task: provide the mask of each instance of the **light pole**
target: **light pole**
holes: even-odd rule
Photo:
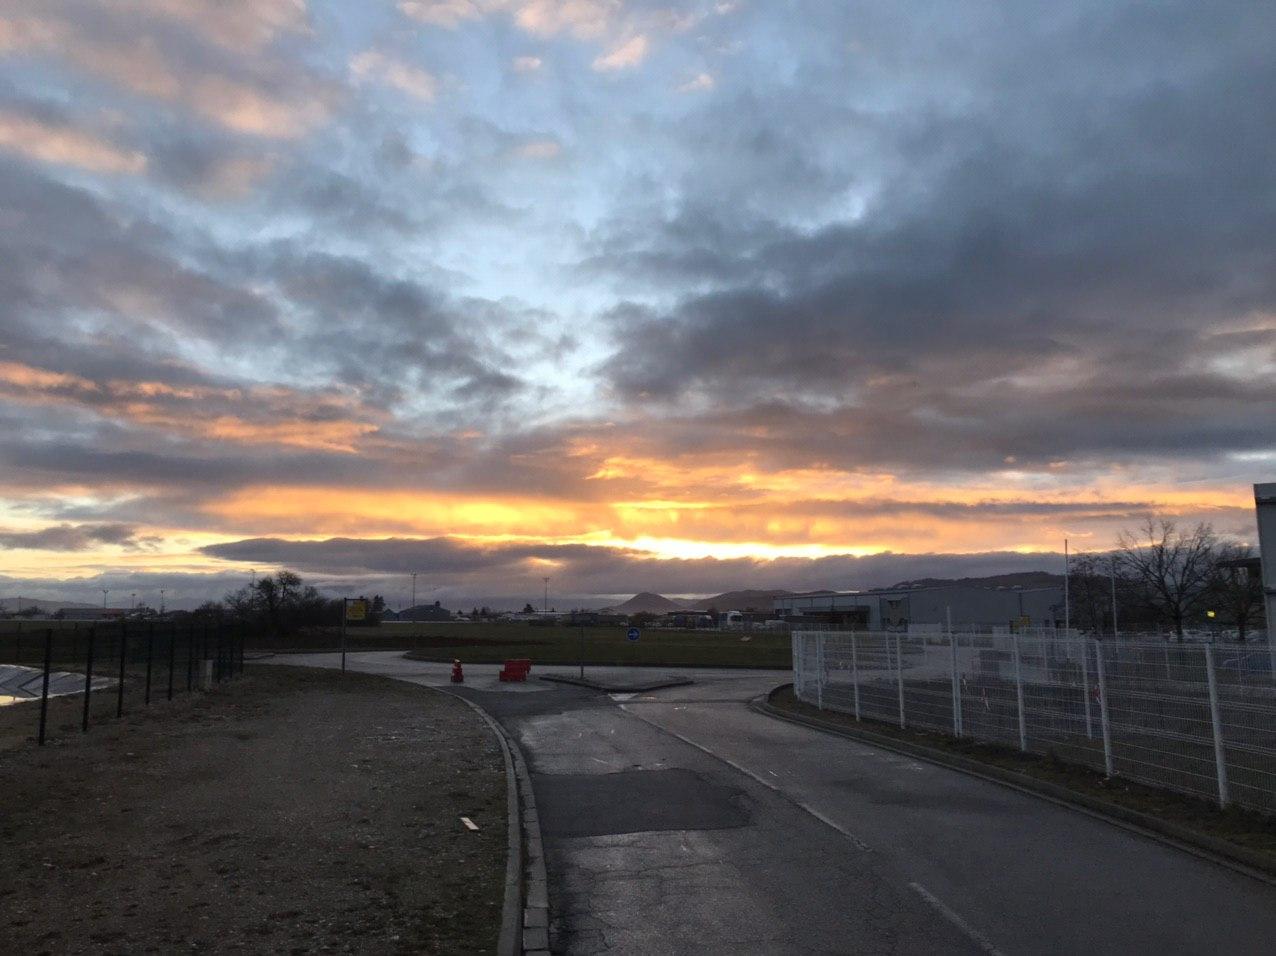
[[[131,610],[136,610],[137,604],[137,596],[136,592],[131,592]]]
[[[161,599],[161,606],[159,612],[161,616],[165,613],[165,588],[160,588],[159,591]]]
[[[543,609],[545,613],[548,613],[548,583],[550,578],[547,576],[543,578],[544,584],[544,600]]]
[[[107,596],[110,589],[106,588],[102,588],[103,598],[103,609],[105,610],[107,606]]]
[[[250,573],[251,577],[250,585],[255,587],[256,573],[255,569],[250,569]]]
[[[416,608],[416,586],[418,574],[420,572],[412,572],[411,575],[412,584],[411,601],[410,608]]]
[[[1070,637],[1070,605],[1069,594],[1070,574],[1069,551],[1069,543],[1067,538],[1064,538],[1064,608],[1065,638]]]

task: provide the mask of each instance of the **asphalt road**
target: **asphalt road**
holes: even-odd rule
[[[786,672],[676,671],[697,681],[694,686],[616,697],[545,683],[499,685],[493,667],[467,667],[466,693],[498,717],[520,742],[531,766],[544,831],[551,884],[552,944],[564,953],[1192,953],[1272,953],[1276,947],[1276,888],[1065,807],[958,773],[754,713],[745,702],[786,679]],[[434,685],[447,681],[447,667],[403,660],[390,652],[350,654],[350,667]],[[306,655],[309,663],[331,666],[335,655]]]

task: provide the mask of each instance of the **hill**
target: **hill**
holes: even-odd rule
[[[773,606],[773,600],[778,597],[789,596],[795,592],[784,589],[745,589],[726,592],[696,601],[696,606],[706,608],[713,607],[720,611],[734,610],[745,611],[770,611]]]
[[[624,614],[647,613],[661,614],[671,611],[684,609],[687,605],[651,592],[641,592],[623,603],[603,610]]]
[[[900,582],[892,588],[933,587],[949,585],[961,585],[988,588],[1000,587],[1013,588],[1028,588],[1061,587],[1065,581],[1063,575],[1044,571],[1031,571],[981,577],[969,577],[956,579],[926,578]]]
[[[0,612],[7,613],[15,613],[19,610],[26,610],[35,606],[40,612],[51,613],[62,608],[81,608],[100,607],[95,603],[90,603],[67,601],[57,601],[29,598],[22,596],[0,598]]]

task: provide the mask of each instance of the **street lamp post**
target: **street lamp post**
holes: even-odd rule
[[[110,589],[106,588],[102,588],[103,598],[103,609],[105,610],[107,606],[107,596]]]
[[[544,598],[543,611],[548,614],[548,583],[550,579],[548,576],[543,578],[544,584]]]
[[[416,586],[418,574],[420,572],[412,572],[411,575],[412,584],[411,601],[410,608],[416,608]]]
[[[161,598],[161,606],[159,612],[161,616],[165,613],[165,588],[160,588],[159,591]]]

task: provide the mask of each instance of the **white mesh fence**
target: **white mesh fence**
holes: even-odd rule
[[[1276,812],[1276,682],[1273,678],[1273,655],[1267,644],[1178,643],[1162,641],[1098,641],[1048,632],[1020,635],[1000,633],[927,633],[796,631],[792,634],[795,695],[809,704],[899,726],[920,728],[1045,754],[1133,780],[1270,813]]]

